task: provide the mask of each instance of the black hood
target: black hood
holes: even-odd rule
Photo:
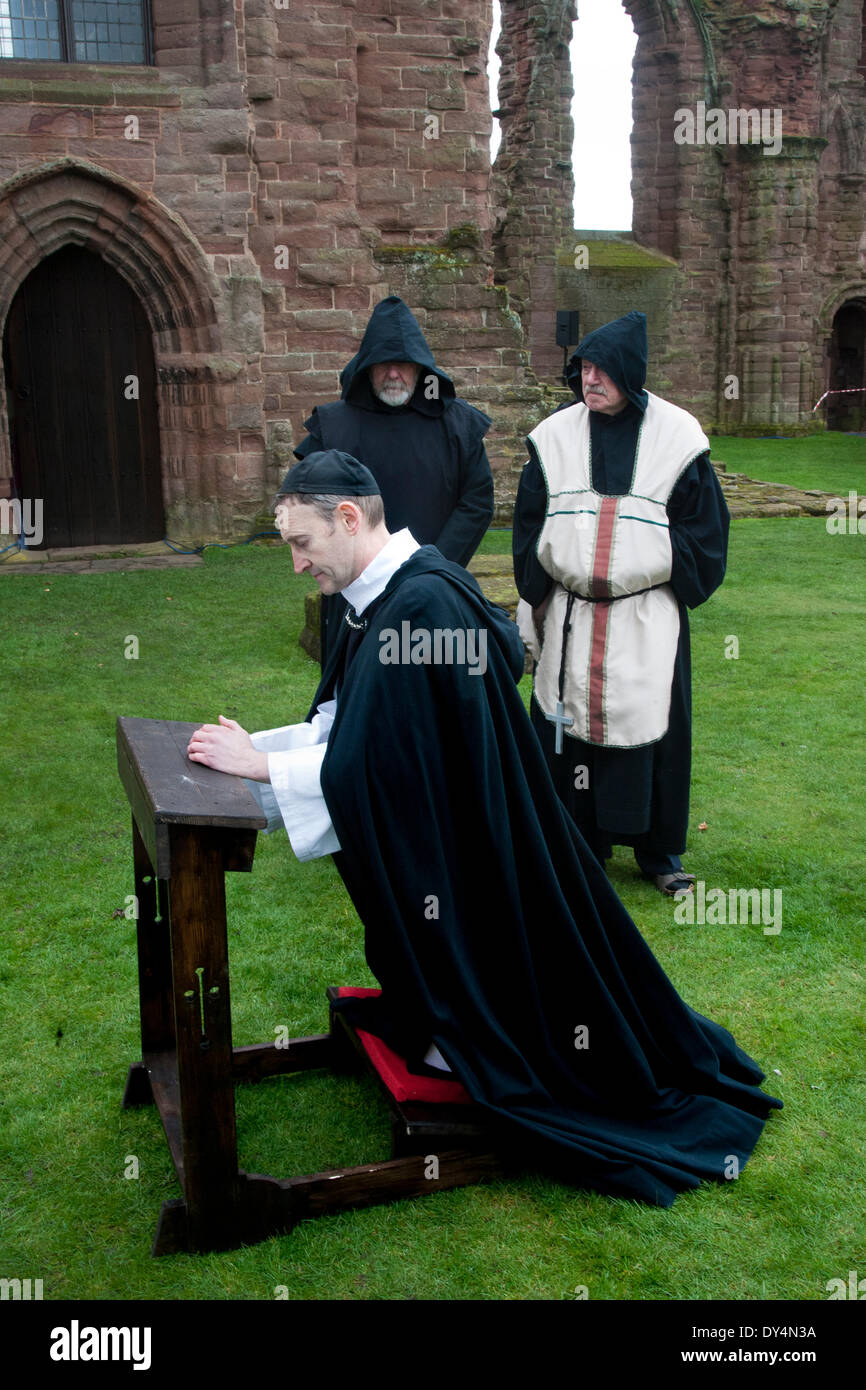
[[[648,357],[647,322],[645,313],[633,311],[591,332],[582,339],[568,365],[566,379],[579,402],[583,400],[581,385],[581,362],[585,358],[607,373],[633,404],[642,412],[646,409],[647,395],[644,389]]]
[[[444,400],[456,398],[452,380],[436,366],[431,350],[413,313],[398,296],[389,296],[376,306],[370,318],[358,352],[340,373],[341,399],[361,408],[388,411],[411,408],[428,415],[441,415]],[[394,407],[381,402],[373,393],[367,370],[370,366],[387,361],[415,362],[422,368],[414,394],[405,407]],[[428,383],[424,380],[432,374],[438,378],[438,390],[434,399],[428,399]]]

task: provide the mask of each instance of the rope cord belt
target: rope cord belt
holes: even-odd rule
[[[563,628],[562,645],[558,690],[560,705],[563,700],[568,638],[571,627],[571,615],[576,596],[574,593],[569,593]]]
[[[554,715],[544,716],[556,726],[555,745],[555,753],[560,754],[563,750],[563,728],[571,726],[574,722],[572,718],[565,715],[563,700],[568,637],[571,626],[571,615],[575,600],[577,596],[570,592],[568,598],[563,628],[561,661],[560,665],[557,709]]]
[[[601,596],[585,595],[581,594],[577,595],[582,601],[594,603],[608,603],[617,601],[651,591],[657,588],[664,587],[663,585],[651,585],[638,590],[619,595]]]

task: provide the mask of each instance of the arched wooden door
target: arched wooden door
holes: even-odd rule
[[[43,548],[155,540],[165,536],[153,352],[149,327],[141,305],[127,282],[98,256],[69,245],[43,260],[22,283],[10,308],[4,342],[4,359],[15,484],[20,498],[43,499]]]

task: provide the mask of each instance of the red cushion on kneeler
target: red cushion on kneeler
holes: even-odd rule
[[[356,1028],[355,1032],[370,1060],[384,1083],[397,1101],[417,1101],[438,1104],[472,1104],[472,1099],[459,1081],[418,1076],[408,1072],[405,1060],[387,1046],[383,1040],[364,1030]],[[352,997],[361,998],[381,995],[380,989],[361,987],[338,987],[338,997]]]

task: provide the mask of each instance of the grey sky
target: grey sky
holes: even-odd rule
[[[575,94],[572,109],[576,134],[573,156],[575,179],[575,222],[576,228],[626,230],[631,229],[632,205],[630,190],[631,70],[636,38],[630,19],[618,0],[578,0],[578,18],[571,47]],[[494,0],[494,26],[490,56],[491,100],[495,110],[499,63],[492,49],[499,32],[499,3]],[[496,122],[491,148],[494,156],[500,139]]]

